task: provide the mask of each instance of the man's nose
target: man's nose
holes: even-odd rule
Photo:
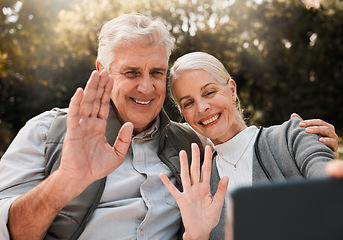
[[[137,88],[138,91],[145,94],[148,94],[154,91],[153,79],[148,75],[149,74],[145,75],[140,79],[139,80]]]

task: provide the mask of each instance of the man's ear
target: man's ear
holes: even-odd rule
[[[96,61],[96,68],[99,73],[104,69],[104,67],[97,59]]]

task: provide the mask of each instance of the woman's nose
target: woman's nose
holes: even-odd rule
[[[204,112],[208,109],[209,109],[210,106],[208,102],[204,100],[200,100],[197,105],[199,113],[200,112]]]

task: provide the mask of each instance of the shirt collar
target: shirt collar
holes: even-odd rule
[[[160,124],[160,116],[158,115],[155,119],[155,120],[152,126],[144,131],[140,133],[135,136],[134,135],[134,139],[147,140],[151,139],[155,137],[156,137],[159,132]]]

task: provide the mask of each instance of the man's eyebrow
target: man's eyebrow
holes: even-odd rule
[[[166,68],[162,67],[159,68],[158,66],[157,68],[153,68],[152,71],[161,71],[166,72],[167,71]]]
[[[132,71],[139,71],[142,69],[139,67],[124,67],[119,71],[123,71],[121,72],[129,70]],[[156,71],[161,71],[166,72],[167,70],[166,68],[162,67],[155,67],[157,68],[153,68],[149,71],[151,72]]]
[[[123,72],[124,71],[131,70],[132,72],[132,70],[136,71],[141,69],[138,67],[124,67],[121,69],[119,70]]]

